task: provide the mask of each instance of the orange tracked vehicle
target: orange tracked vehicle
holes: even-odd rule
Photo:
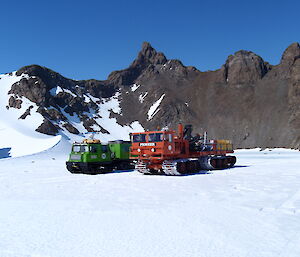
[[[226,155],[234,152],[232,144],[229,140],[207,140],[207,134],[192,136],[192,125],[186,125],[183,130],[183,125],[179,123],[177,135],[174,130],[150,131],[130,134],[132,145],[130,149],[130,158],[136,160],[135,169],[140,172],[146,174],[182,175],[195,173],[201,170],[223,169],[232,167],[236,161],[236,157]]]

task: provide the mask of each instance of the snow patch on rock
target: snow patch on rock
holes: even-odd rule
[[[55,96],[59,94],[61,92],[63,92],[63,89],[59,86],[57,86],[55,87],[50,90],[50,94],[53,96]]]
[[[143,103],[145,98],[148,94],[148,92],[146,92],[142,94],[139,96],[139,102],[142,103]]]
[[[150,108],[147,114],[148,114],[148,121],[152,119],[159,111],[160,109],[159,107],[162,101],[165,96],[165,94],[163,94]]]
[[[77,95],[72,92],[72,91],[68,89],[64,89],[59,86],[57,86],[55,87],[50,90],[50,94],[53,96],[55,96],[62,92],[68,93],[69,94],[73,96],[73,97],[77,97]]]
[[[132,88],[131,86],[131,91],[133,92],[137,90],[137,89],[141,86],[137,84],[133,84]]]
[[[110,133],[110,134],[99,133],[99,139],[103,141],[115,140],[118,139],[129,140],[129,133],[140,131],[144,131],[143,127],[142,127],[138,121],[134,121],[134,122],[125,126],[118,124],[116,118],[111,118],[111,113],[113,113],[121,115],[121,109],[119,105],[120,103],[119,99],[120,95],[120,92],[117,92],[114,96],[106,100],[102,103],[98,104],[99,108],[99,112],[96,114],[100,116],[100,119],[97,115],[94,119],[98,124]]]

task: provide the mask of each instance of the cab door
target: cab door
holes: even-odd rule
[[[103,162],[110,162],[111,160],[111,152],[108,145],[102,145],[100,149],[101,149],[100,157],[100,161]]]
[[[164,150],[165,154],[170,155],[174,154],[175,150],[175,146],[174,142],[173,133],[165,133],[164,136]]]

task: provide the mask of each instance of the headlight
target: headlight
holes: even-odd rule
[[[155,152],[155,149],[153,148],[150,150],[153,152]]]
[[[138,152],[141,152],[141,149],[137,149]]]

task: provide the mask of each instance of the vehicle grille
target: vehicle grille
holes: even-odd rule
[[[81,155],[72,154],[70,157],[71,160],[81,160]]]

